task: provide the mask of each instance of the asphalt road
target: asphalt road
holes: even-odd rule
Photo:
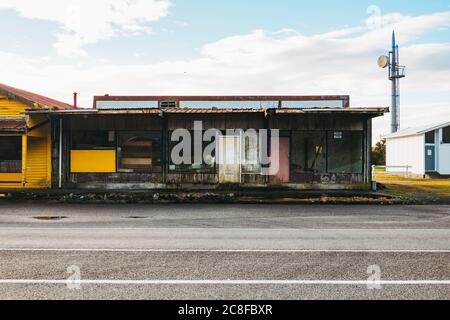
[[[321,206],[252,205],[65,205],[0,203],[0,299],[450,299],[450,206]],[[50,216],[65,216],[60,220],[38,220]],[[378,278],[382,289],[369,289]]]

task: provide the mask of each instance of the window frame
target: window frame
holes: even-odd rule
[[[323,147],[324,149],[323,154],[324,152],[325,167],[324,171],[298,171],[294,169],[294,161],[293,163],[294,154],[291,149],[291,161],[290,160],[291,172],[294,174],[318,174],[316,175],[325,174],[364,174],[365,160],[365,152],[364,147],[365,143],[365,137],[364,130],[291,130],[291,148],[296,148],[295,141],[294,137],[296,132],[300,132],[304,133],[311,132],[315,132],[325,134],[325,141]],[[346,172],[332,171],[330,168],[330,138],[329,140],[330,134],[338,133],[337,132],[341,133],[345,137],[345,133],[354,132],[361,134],[361,150],[360,148],[361,156],[361,171],[356,172]]]
[[[250,142],[247,138],[251,138],[245,135],[241,135],[242,139],[241,144],[241,175],[256,175],[261,174],[263,167],[260,160],[260,154],[261,150],[260,149],[261,145],[260,144],[260,130],[255,128],[256,134],[256,147],[254,151],[257,153],[254,155],[256,159],[254,159],[257,163],[251,163],[246,161],[252,160],[247,157],[252,149],[247,149],[247,141]],[[268,142],[271,140],[268,136]],[[250,148],[250,143],[249,146]]]
[[[450,126],[449,126],[442,128],[442,144],[450,144],[450,130]],[[445,140],[446,137],[444,133],[447,129],[448,131],[448,138],[449,140]]]
[[[158,173],[162,174],[164,169],[163,148],[163,133],[159,130],[134,130],[126,131],[122,130],[120,131],[115,131],[116,149],[116,169],[117,173]],[[159,163],[157,164],[152,163],[152,165],[146,168],[130,168],[132,169],[121,168],[122,151],[122,147],[120,144],[120,135],[144,135],[146,134],[153,135],[157,136],[159,143]]]
[[[328,169],[328,130],[293,130],[290,138],[291,142],[291,169],[292,173],[297,174],[320,174],[327,173]],[[324,172],[320,171],[313,171],[304,169],[302,170],[295,170],[293,161],[294,155],[294,151],[293,153],[292,147],[296,148],[295,141],[295,137],[296,133],[309,133],[324,134],[324,142],[322,146],[323,150],[322,152],[325,163],[324,164],[325,168]],[[305,160],[304,148],[301,152],[303,153],[303,160]]]
[[[17,139],[19,147],[18,155],[19,153],[20,155],[20,159],[8,159],[0,160],[0,164],[2,162],[16,162],[15,167],[17,167],[17,170],[2,170],[0,166],[0,174],[18,174],[22,173],[23,157],[23,140],[21,135],[2,135],[1,137],[0,135],[0,140],[3,138]]]
[[[117,152],[117,135],[118,131],[112,130],[71,130],[70,139],[70,150],[116,150]],[[111,146],[98,146],[92,147],[94,146],[82,148],[78,147],[75,147],[74,142],[74,133],[76,133],[77,132],[92,133],[96,132],[101,133],[99,132],[106,133],[108,136],[110,132],[114,132],[114,141],[110,142]]]
[[[430,131],[425,133],[425,144],[430,145],[434,145],[436,141],[435,132],[436,131]],[[428,138],[432,135],[433,137],[433,142],[429,142]]]
[[[341,132],[343,137],[345,136],[345,133],[359,133],[361,136],[361,150],[360,148],[361,156],[361,170],[357,172],[347,172],[331,171],[330,168],[330,144],[329,134],[327,134],[327,157],[326,155],[327,161],[327,173],[330,174],[363,174],[364,172],[364,161],[365,157],[364,146],[364,140],[365,136],[363,130],[328,130],[328,133],[332,133]]]
[[[213,165],[209,166],[204,163],[204,159],[202,159],[202,164],[201,168],[197,169],[192,168],[193,164],[189,165],[178,165],[173,164],[171,157],[172,149],[181,141],[172,141],[171,138],[172,135],[175,130],[168,130],[168,136],[167,161],[168,173],[171,174],[218,174],[218,166],[216,158]],[[194,130],[188,130],[191,135],[191,160],[193,159],[194,153]],[[203,141],[202,150],[203,154],[205,147],[214,142],[212,141],[205,141],[201,140]],[[216,144],[217,149],[217,140],[218,136],[215,136],[214,141]],[[203,137],[207,130],[202,130],[202,136]],[[215,159],[217,154],[217,150],[215,150]],[[222,134],[223,134],[223,130],[219,130]],[[171,168],[175,165],[175,169]],[[190,165],[190,168],[186,167]]]

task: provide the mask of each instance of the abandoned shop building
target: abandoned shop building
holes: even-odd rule
[[[52,150],[51,175],[53,188],[114,190],[127,189],[215,189],[227,186],[240,187],[280,187],[300,189],[368,189],[371,185],[371,166],[370,160],[372,119],[386,113],[388,108],[351,108],[349,96],[149,96],[139,97],[106,95],[94,97],[94,108],[86,109],[77,108],[67,109],[29,109],[26,114],[31,117],[41,117],[49,120],[52,128]],[[174,139],[180,129],[192,133],[188,148],[178,152],[186,162],[175,161],[172,156],[180,140]],[[250,143],[248,136],[241,134],[247,131],[256,132],[257,143]],[[263,161],[261,156],[264,145],[261,140],[267,141],[267,154],[269,161]],[[198,152],[204,155],[211,144],[215,145],[209,156],[197,157]],[[198,148],[198,138],[202,139]],[[263,132],[267,133],[265,140]]]

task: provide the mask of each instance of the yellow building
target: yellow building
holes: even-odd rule
[[[26,110],[35,109],[41,110],[72,109],[71,105],[39,95],[5,85],[0,84],[0,190],[29,189],[51,188],[51,174],[52,166],[51,153],[52,145],[50,121],[46,115],[25,115]]]

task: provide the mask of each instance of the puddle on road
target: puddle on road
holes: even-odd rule
[[[124,218],[128,219],[146,219],[149,217],[145,216],[131,216],[127,217]]]
[[[65,216],[36,216],[32,219],[43,221],[59,221],[68,218]]]

